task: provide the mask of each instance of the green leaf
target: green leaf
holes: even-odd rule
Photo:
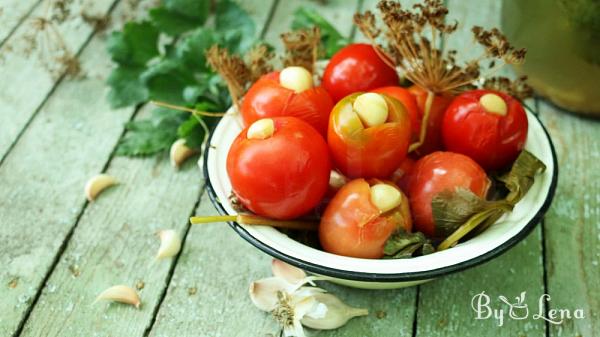
[[[110,36],[107,42],[107,49],[113,61],[121,64],[143,66],[151,59],[158,56],[159,52],[157,47],[159,32],[150,22],[145,21],[143,22],[128,22],[124,27],[122,31],[113,32]]]
[[[308,28],[315,26],[319,27],[321,31],[321,41],[325,51],[325,57],[330,58],[340,49],[350,42],[347,38],[343,37],[326,19],[319,14],[316,10],[304,7],[299,7],[294,13],[294,17],[292,23],[292,29],[297,30],[297,29]]]
[[[162,0],[163,6],[170,11],[187,17],[197,19],[197,26],[204,24],[206,20],[210,13],[210,0]]]
[[[150,10],[149,13],[153,25],[161,31],[172,36],[176,36],[193,29],[203,24],[204,23],[196,19],[171,11],[164,7],[158,7]]]
[[[148,91],[147,89],[141,80],[140,77],[145,68],[137,66],[117,66],[111,73],[108,78],[107,83],[110,88],[108,95],[108,100],[112,108],[119,108],[127,106],[136,105],[147,100],[148,98]]]
[[[471,190],[464,188],[458,188],[454,191],[448,190],[439,193],[432,198],[432,212],[435,224],[435,233],[437,237],[446,237],[453,233],[456,229],[466,222],[471,216],[484,210],[491,204],[476,195]]]
[[[147,68],[141,77],[149,92],[149,98],[155,100],[164,101],[171,104],[182,105],[186,103],[183,96],[184,89],[188,86],[193,85],[197,83],[191,73],[182,66],[181,62],[171,59],[165,59]]]
[[[185,138],[187,146],[193,149],[201,150],[201,146],[205,136],[205,132],[199,123],[198,118],[200,117],[190,116],[185,122],[180,125],[177,131],[179,138]]]
[[[184,66],[195,71],[202,72],[208,72],[209,69],[206,63],[205,52],[214,44],[218,42],[218,37],[213,30],[202,28],[198,28],[182,39],[176,47],[175,52],[176,57],[184,64]]]
[[[247,50],[252,46],[255,36],[255,24],[251,17],[236,3],[230,0],[220,0],[217,5],[217,9],[215,17],[215,29],[222,34],[225,47],[234,52],[243,52]]]
[[[528,151],[523,150],[515,161],[510,171],[498,179],[504,183],[510,194],[505,199],[513,205],[520,201],[534,183],[534,178],[536,174],[545,171],[546,167],[544,163]]]
[[[126,128],[128,131],[118,145],[116,152],[117,155],[132,156],[141,156],[154,154],[169,149],[171,145],[177,138],[177,130],[180,124],[185,121],[189,114],[169,109],[158,108],[152,111],[150,118],[127,123]]]
[[[415,253],[420,253],[420,255],[425,255],[433,252],[434,250],[430,240],[426,238],[424,234],[420,232],[409,233],[402,229],[400,229],[393,233],[386,242],[384,248],[384,258],[391,259],[397,259],[414,257]]]

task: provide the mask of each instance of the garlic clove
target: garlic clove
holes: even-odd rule
[[[353,108],[365,126],[370,127],[381,125],[385,123],[388,117],[388,108],[387,103],[381,94],[374,93],[365,93],[356,97],[356,98],[353,104]]]
[[[264,279],[258,280],[251,283],[249,287],[249,294],[251,299],[255,306],[264,311],[272,311],[277,306],[278,298],[277,293],[281,291],[287,293],[294,291],[296,287],[279,277],[270,277]]]
[[[130,287],[123,285],[118,285],[109,288],[103,291],[96,299],[94,303],[98,302],[100,300],[105,300],[118,302],[132,305],[139,309],[141,301],[136,291]]]
[[[156,234],[159,236],[161,243],[157,254],[155,259],[160,259],[172,257],[178,254],[181,248],[181,238],[175,230],[169,229],[167,230],[161,230]]]
[[[177,168],[191,156],[196,153],[196,151],[188,147],[186,143],[185,139],[179,139],[171,145],[170,152],[170,160],[173,167]]]
[[[306,274],[303,270],[288,264],[284,262],[277,259],[272,259],[272,272],[274,276],[282,278],[288,282],[292,284],[296,284],[302,282],[306,278]]]
[[[332,170],[330,173],[329,183],[329,187],[334,190],[336,191],[340,189],[350,180],[335,170]]]
[[[380,211],[382,213],[383,213],[395,208],[401,204],[402,200],[402,195],[400,191],[396,188],[388,184],[380,183],[370,187],[371,201]]]
[[[250,125],[247,131],[246,135],[247,139],[252,139],[261,140],[269,138],[274,134],[275,129],[273,120],[269,118],[265,118],[256,121]]]
[[[316,329],[327,330],[335,329],[340,327],[347,323],[351,318],[355,317],[368,315],[368,309],[356,308],[347,305],[334,295],[327,293],[315,293],[313,296],[318,303],[318,305],[314,306],[312,311],[307,312],[301,320],[301,323],[305,326]]]
[[[111,186],[116,184],[117,182],[115,178],[109,175],[105,174],[99,174],[89,179],[86,184],[84,189],[86,197],[89,201],[94,201],[99,194],[105,189]]]
[[[479,100],[480,103],[487,112],[493,113],[502,116],[506,116],[508,109],[507,105],[503,98],[496,94],[488,93],[481,96]]]
[[[296,66],[285,67],[279,74],[279,79],[280,85],[288,89],[294,90],[297,94],[313,87],[313,80],[312,75],[309,71],[302,67]]]

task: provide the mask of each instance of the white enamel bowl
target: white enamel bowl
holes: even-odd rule
[[[229,225],[242,237],[257,248],[270,255],[312,273],[331,277],[333,282],[359,288],[384,289],[404,287],[419,284],[440,276],[466,269],[482,263],[502,254],[524,238],[534,228],[550,205],[555,191],[558,172],[556,157],[553,145],[544,127],[536,116],[528,110],[529,131],[525,148],[544,162],[548,169],[542,174],[537,176],[534,184],[527,194],[516,206],[512,212],[504,216],[482,233],[450,249],[424,256],[408,259],[383,259],[377,260],[346,257],[325,252],[299,243],[274,228],[263,226],[247,226],[232,222]],[[205,154],[203,168],[207,181],[209,195],[214,205],[221,214],[237,214],[227,199],[231,192],[231,186],[226,171],[226,160],[228,151],[234,139],[242,129],[241,119],[238,113],[224,116],[213,132]]]

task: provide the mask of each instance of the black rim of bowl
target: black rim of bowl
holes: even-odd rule
[[[236,222],[228,222],[231,227],[243,238],[258,249],[271,256],[307,271],[317,274],[347,280],[369,282],[397,282],[427,280],[443,276],[482,264],[500,255],[508,250],[526,237],[541,220],[553,200],[556,188],[558,176],[558,164],[555,149],[551,139],[545,127],[536,114],[532,113],[544,132],[550,146],[554,170],[548,194],[542,206],[521,231],[499,246],[483,254],[463,262],[440,268],[423,271],[389,274],[351,271],[323,266],[309,262],[290,256],[263,243],[255,238]],[[208,174],[208,154],[211,146],[206,146],[203,161],[203,171],[209,198],[220,214],[229,215],[219,201]],[[208,143],[212,141],[212,131]]]

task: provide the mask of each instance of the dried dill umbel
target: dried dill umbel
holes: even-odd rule
[[[446,93],[456,93],[464,90],[465,86],[472,85],[481,77],[489,77],[505,64],[519,64],[523,62],[526,53],[525,49],[518,49],[511,45],[503,34],[496,28],[486,30],[477,26],[472,29],[475,41],[483,49],[480,57],[458,63],[455,50],[445,50],[441,42],[457,30],[457,23],[446,24],[448,11],[441,0],[426,0],[421,4],[416,4],[410,8],[405,8],[397,1],[380,1],[377,7],[381,13],[382,28],[378,26],[377,18],[372,12],[358,13],[354,16],[354,21],[363,34],[370,39],[379,55],[394,68],[400,67],[409,80],[435,94]],[[494,65],[488,73],[481,73],[481,64],[487,62]],[[386,42],[385,46],[379,42],[378,37],[383,37]]]
[[[497,28],[487,30],[477,26],[472,28],[475,45],[482,49],[481,54],[477,57],[460,61],[456,50],[444,49],[446,37],[456,32],[458,26],[457,22],[447,23],[448,10],[443,4],[442,0],[426,0],[405,9],[399,2],[383,0],[378,3],[377,7],[381,14],[379,19],[370,11],[355,14],[354,21],[358,28],[371,42],[378,55],[391,67],[395,69],[400,68],[404,77],[427,91],[422,127],[419,136],[419,140],[410,146],[409,151],[416,151],[424,142],[431,108],[435,95],[454,95],[468,89],[472,89],[483,83],[506,64],[519,64],[524,61],[526,50],[515,48]],[[511,83],[509,79],[503,80],[489,80],[488,86],[493,86],[503,91],[510,90],[518,96],[523,97],[528,94],[527,86],[519,82]],[[488,68],[481,65],[487,64]]]
[[[316,27],[293,31],[281,34],[281,38],[285,48],[285,54],[282,58],[282,62],[285,67],[292,66],[299,66],[303,67],[313,74],[314,72],[314,66],[319,56],[320,50],[319,51],[321,36],[320,29]]]
[[[62,34],[59,29],[59,25],[65,22],[73,17],[73,0],[44,0],[41,6],[43,6],[42,14],[29,19],[26,23],[27,30],[21,38],[13,42],[7,43],[4,47],[6,53],[17,53],[27,57],[34,55],[38,58],[43,68],[55,78],[57,78],[65,73],[70,76],[75,76],[79,74],[81,70],[78,58],[69,50]]]

